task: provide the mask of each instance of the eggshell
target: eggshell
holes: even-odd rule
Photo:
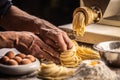
[[[18,53],[20,54],[15,55],[21,57],[22,59],[26,57],[26,55],[22,53]]]
[[[18,65],[18,62],[16,60],[12,59],[11,59],[6,63],[9,65]]]
[[[18,56],[15,56],[13,59],[17,61],[19,64],[22,60],[22,58]]]
[[[0,60],[1,63],[5,64],[10,60],[9,57],[5,56],[3,56]]]
[[[26,55],[26,57],[24,57],[32,61],[33,62],[37,59],[33,56],[31,55]]]
[[[30,60],[26,58],[22,60],[21,63],[22,64],[27,64],[31,63],[31,60]]]
[[[10,59],[15,57],[15,53],[14,55],[13,51],[9,51],[4,55],[6,56],[10,58]]]

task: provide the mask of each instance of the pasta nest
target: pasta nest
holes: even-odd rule
[[[73,41],[73,45],[74,44],[72,48],[68,50],[61,53],[60,56],[60,62],[62,66],[69,67],[74,67],[78,66],[81,62],[81,61],[85,60],[100,59],[100,57],[99,53],[98,53],[91,49],[83,46],[79,46],[76,41]]]
[[[40,78],[46,79],[49,80],[47,79],[52,80],[60,80],[70,77],[75,71],[75,69],[71,68],[67,68],[60,65],[56,65],[55,63],[51,62],[46,64],[44,63],[42,63],[41,66],[41,70],[38,74],[39,79]]]

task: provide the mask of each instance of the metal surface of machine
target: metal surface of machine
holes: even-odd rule
[[[91,7],[96,7],[100,9],[102,14],[102,17],[100,17],[101,19],[100,18],[99,22],[91,24],[90,22],[87,26],[86,24],[86,30],[84,36],[77,36],[72,33],[71,31],[73,30],[72,28],[72,24],[64,25],[60,26],[60,28],[64,29],[69,35],[73,37],[73,35],[75,40],[76,39],[78,41],[82,42],[89,43],[93,44],[98,43],[102,41],[118,40],[120,40],[120,7],[119,3],[120,5],[120,0],[80,0],[80,8],[84,7],[93,8]]]
[[[115,26],[120,26],[120,7],[119,3],[120,5],[120,0],[80,0],[80,7],[86,6],[87,7],[94,7],[92,6],[99,7],[101,9],[102,13],[102,18],[100,22],[98,23],[105,24]]]

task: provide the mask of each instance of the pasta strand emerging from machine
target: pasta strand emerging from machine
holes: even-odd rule
[[[80,35],[83,36],[85,32],[85,26],[89,24],[98,22],[101,18],[102,17],[102,13],[100,9],[96,7],[90,7],[92,8],[86,7],[78,7],[80,8],[76,8],[73,14],[73,23],[72,21],[73,27],[74,32],[75,30],[76,35]]]

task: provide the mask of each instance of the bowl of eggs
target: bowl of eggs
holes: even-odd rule
[[[8,51],[5,55],[0,58],[0,73],[6,74],[9,75],[22,75],[31,73],[40,69],[40,63],[38,59],[31,55],[28,55],[21,53],[16,54],[12,51]]]
[[[101,42],[97,44],[96,44],[93,46],[95,50],[96,49],[100,54],[101,58],[107,65],[115,67],[120,67],[120,41],[104,41],[106,42]]]

